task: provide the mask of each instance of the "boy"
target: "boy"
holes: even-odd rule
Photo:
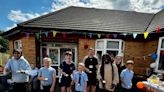
[[[126,63],[126,69],[123,70],[120,75],[121,79],[122,92],[132,92],[132,79],[134,75],[133,68],[134,61],[132,60],[128,60]]]
[[[83,63],[79,63],[78,66],[78,71],[75,71],[73,77],[73,79],[75,83],[75,91],[78,92],[87,92],[87,83],[88,79],[87,75],[84,71],[84,69],[85,65]]]
[[[43,88],[42,92],[54,92],[54,90],[56,79],[56,70],[50,66],[51,64],[51,59],[47,57],[46,56],[43,60],[44,64],[44,68],[43,66],[39,71],[38,78],[41,82],[41,84]]]

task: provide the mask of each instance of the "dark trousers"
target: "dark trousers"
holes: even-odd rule
[[[50,90],[51,86],[43,86],[43,88],[42,92],[50,92]]]
[[[100,89],[100,92],[111,92],[113,91],[109,91],[104,89]]]
[[[13,92],[28,92],[27,85],[27,83],[14,83],[13,88]]]
[[[132,92],[132,89],[130,89],[122,88],[122,92]]]

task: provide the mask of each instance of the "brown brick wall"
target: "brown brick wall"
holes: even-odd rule
[[[29,63],[36,63],[36,55],[35,42],[35,38],[32,34],[28,39],[23,35],[22,34],[19,38],[15,37],[15,39],[10,39],[9,42],[9,54],[12,55],[12,53],[14,46],[13,45],[15,40],[21,40],[22,42],[22,50],[23,56],[27,59]]]
[[[22,45],[23,49],[22,47],[23,51],[23,54],[25,58],[30,62],[28,63],[36,63],[36,52],[35,41],[35,37],[34,36],[30,36],[28,39],[25,37],[24,37],[20,40],[22,40]]]
[[[155,41],[150,41],[146,42],[142,41],[125,41],[125,45],[124,56],[124,62],[125,62],[129,59],[130,59],[134,60],[135,64],[134,65],[134,72],[137,74],[142,74],[142,75],[146,73],[146,69],[149,68],[150,63],[152,63],[153,62],[150,56],[147,55],[154,53],[156,50],[158,46],[158,40],[153,40]],[[145,60],[144,58],[145,55]]]
[[[94,48],[95,50],[95,39],[86,39],[88,40],[84,39],[79,39],[78,52],[78,62],[82,62],[83,58],[87,55],[88,49],[84,49],[84,45],[87,44],[88,44],[88,48]]]

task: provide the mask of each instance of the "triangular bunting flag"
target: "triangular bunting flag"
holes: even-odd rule
[[[44,32],[45,36],[48,37],[48,32]]]
[[[116,38],[117,38],[117,35],[119,34],[113,34],[113,37]]]
[[[126,37],[127,33],[123,33],[122,35]]]
[[[101,38],[101,34],[97,34],[98,38]]]
[[[110,38],[111,35],[110,34],[106,34],[106,38]]]
[[[88,33],[88,35],[91,39],[93,34],[92,33]]]
[[[159,33],[160,31],[160,26],[157,26],[156,28],[156,32]]]
[[[135,39],[136,38],[138,34],[137,33],[133,33],[133,38]]]
[[[148,36],[149,32],[145,31],[144,34],[144,38],[145,40]]]
[[[30,35],[30,33],[26,33],[26,38],[28,39]]]
[[[63,33],[63,38],[65,39],[66,38],[66,34],[68,33],[64,32]]]
[[[39,33],[35,33],[36,38],[38,41],[40,34]]]
[[[55,39],[57,32],[56,31],[53,31],[53,36]]]

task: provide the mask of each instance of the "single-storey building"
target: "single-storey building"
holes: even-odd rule
[[[164,20],[164,10],[162,10],[156,14],[142,13],[130,11],[110,10],[89,8],[75,7],[72,6],[35,18],[16,25],[18,26],[2,34],[2,36],[9,38],[9,52],[11,55],[14,48],[18,49],[22,49],[24,57],[31,63],[35,63],[39,66],[42,66],[42,57],[49,56],[53,61],[53,65],[57,69],[64,58],[64,52],[68,50],[73,51],[73,61],[76,63],[82,61],[85,55],[87,55],[87,49],[91,47],[95,49],[95,53],[100,60],[101,56],[105,53],[109,53],[114,55],[114,56],[118,53],[124,53],[124,62],[129,59],[133,59],[135,63],[134,70],[136,74],[146,74],[147,67],[148,69],[153,61],[154,62],[151,55],[154,53],[157,53],[157,57],[156,61],[158,66],[155,70],[164,70],[164,36]]]

